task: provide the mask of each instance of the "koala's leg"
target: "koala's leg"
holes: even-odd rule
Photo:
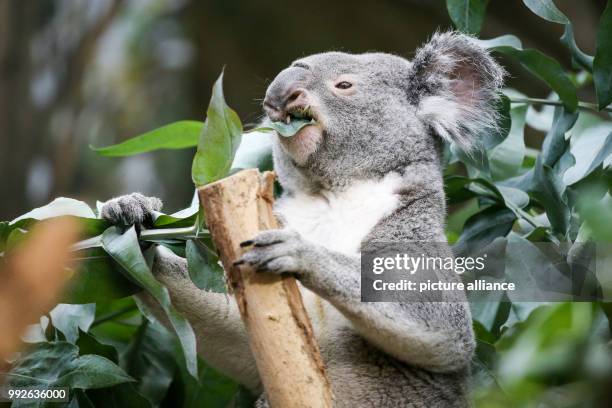
[[[174,306],[188,319],[196,334],[198,354],[211,366],[244,385],[253,392],[257,393],[261,392],[261,384],[252,354],[249,347],[247,335],[236,305],[234,299],[229,295],[201,290],[194,285],[188,276],[186,259],[177,256],[164,247],[158,247],[153,268],[153,272],[158,280],[168,288]],[[144,293],[137,296],[155,311],[156,315],[167,327],[171,327],[160,307],[152,297]]]

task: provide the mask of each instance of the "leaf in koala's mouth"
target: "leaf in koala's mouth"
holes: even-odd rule
[[[270,127],[277,131],[281,136],[286,137],[291,137],[298,133],[301,129],[307,126],[316,124],[315,120],[311,118],[300,118],[292,117],[289,123],[279,121],[270,123]]]

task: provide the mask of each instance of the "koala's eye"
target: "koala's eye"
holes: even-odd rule
[[[350,82],[346,81],[341,81],[335,85],[336,88],[341,89],[348,89],[352,87],[352,85]]]

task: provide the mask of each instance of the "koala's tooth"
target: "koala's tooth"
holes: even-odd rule
[[[287,116],[285,122],[286,120],[286,124],[289,124],[290,122],[290,116],[289,115]]]

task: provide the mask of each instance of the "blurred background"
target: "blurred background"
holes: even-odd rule
[[[190,173],[193,150],[157,152],[124,159],[102,158],[88,147],[110,145],[172,121],[183,119],[203,120],[212,84],[225,65],[225,98],[246,124],[256,123],[261,114],[260,101],[268,84],[277,72],[301,56],[328,50],[355,52],[382,50],[408,57],[436,30],[451,28],[444,0],[327,1],[317,0],[291,5],[286,1],[191,0],[0,0],[0,220],[9,220],[60,195],[78,198],[90,203],[135,190],[165,199],[167,213],[189,205],[193,190]],[[508,33],[521,37],[525,47],[536,47],[569,67],[566,48],[558,41],[564,27],[540,19],[518,1],[491,0],[480,37],[489,38]],[[556,0],[556,5],[573,21],[577,43],[584,52],[593,55],[597,22],[605,6],[605,0]],[[547,97],[547,87],[513,62],[502,59],[511,75],[507,84],[534,97]],[[578,98],[591,103],[595,99],[588,86]],[[527,135],[527,143],[538,143],[534,135]]]

